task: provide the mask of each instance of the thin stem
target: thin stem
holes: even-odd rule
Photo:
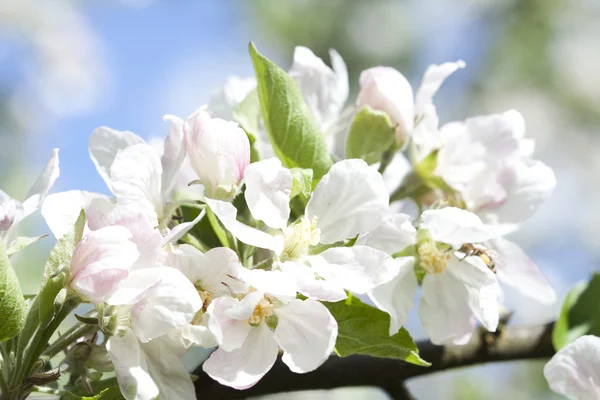
[[[58,339],[51,345],[44,350],[43,355],[48,357],[50,359],[55,356],[68,346],[74,342],[78,339],[93,331],[98,329],[98,326],[85,324],[80,326],[76,329],[70,333],[64,335]]]
[[[10,398],[8,397],[10,393],[8,384],[4,376],[3,369],[4,369],[3,367],[1,371],[0,369],[0,400],[4,400]],[[4,367],[4,365],[7,361],[5,358],[2,362]]]
[[[181,241],[192,246],[205,253],[209,250],[210,250],[210,247],[194,236],[188,233],[181,238]]]
[[[232,248],[230,244],[228,239],[227,234],[221,226],[217,218],[209,207],[206,207],[208,219],[216,235],[223,246],[230,248]]]
[[[378,171],[381,174],[383,174],[393,159],[395,153],[397,149],[395,145],[394,146],[383,153]]]

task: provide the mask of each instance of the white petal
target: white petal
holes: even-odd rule
[[[167,399],[196,400],[196,395],[194,387],[191,379],[190,374],[178,356],[173,350],[168,336],[163,336],[146,343],[141,344],[142,349],[147,359],[148,368],[151,375],[160,392],[160,398]]]
[[[185,144],[183,138],[183,127],[184,121],[178,117],[173,115],[164,115],[163,120],[171,122],[171,128],[169,134],[164,142],[164,150],[161,159],[161,163],[163,171],[162,178],[162,185],[161,187],[163,195],[166,198],[175,185],[177,177],[186,155]]]
[[[203,369],[207,374],[220,383],[240,390],[249,388],[258,382],[271,368],[275,362],[277,357],[278,347],[277,342],[273,339],[273,334],[265,324],[261,324],[261,326],[256,328],[252,328],[246,340],[241,348],[230,352],[226,352],[220,348],[211,354],[210,358],[203,364]]]
[[[282,359],[292,372],[303,373],[312,371],[319,367],[330,355],[333,350],[337,338],[338,326],[336,321],[324,305],[311,299],[305,300],[295,300],[275,310],[279,321],[273,335],[284,353]]]
[[[420,227],[428,230],[434,240],[454,246],[460,246],[466,243],[476,243],[483,242],[492,238],[494,234],[488,230],[477,216],[465,210],[453,207],[449,207],[438,209],[425,211],[422,215],[422,223]]]
[[[281,229],[286,227],[290,213],[290,209],[289,205],[292,186],[292,176],[289,170],[283,167],[280,161],[276,157],[250,164],[246,169],[244,175],[245,185],[246,183],[245,199],[253,217],[257,220],[263,221],[268,226],[272,228]]]
[[[304,264],[293,262],[285,262],[280,267],[281,270],[294,278],[299,292],[311,299],[334,302],[346,299],[347,295],[343,287],[335,282],[316,277],[314,269]]]
[[[346,289],[359,294],[364,294],[379,285],[390,280],[397,275],[399,267],[390,256],[378,250],[364,246],[356,245],[352,247],[345,247],[331,248],[315,256],[310,256],[308,260],[315,271],[322,277]]]
[[[196,345],[206,348],[217,347],[218,343],[214,335],[209,329],[207,325],[193,325],[191,324],[186,326],[181,329],[181,336],[186,340]],[[208,314],[203,314],[208,319]]]
[[[241,347],[246,339],[251,328],[247,320],[262,297],[262,293],[252,292],[257,294],[250,293],[246,298],[246,301],[240,306],[240,300],[228,296],[224,296],[213,300],[209,306],[207,311],[210,316],[208,324],[209,329],[214,335],[221,348],[225,351],[232,351]],[[248,310],[246,319],[238,319],[232,317],[243,317],[242,313],[240,309]],[[237,306],[236,315],[230,311]],[[249,304],[252,300],[253,304]]]
[[[189,280],[202,290],[210,292],[214,298],[230,293],[229,290],[233,290],[236,293],[241,293],[247,291],[247,285],[241,282],[239,276],[243,268],[236,253],[232,250],[227,248],[221,247],[211,249],[204,254],[194,247],[186,244],[174,246],[168,254],[168,261],[169,266],[176,268],[182,272]]]
[[[73,254],[70,267],[70,287],[92,303],[100,303],[105,301],[114,291],[121,282],[128,276],[130,268],[139,257],[139,253],[134,243],[130,242],[131,234],[126,228],[119,226],[111,226],[94,231],[85,236],[77,246]]]
[[[370,298],[378,308],[386,312],[390,315],[390,325],[389,332],[390,336],[396,334],[403,325],[407,322],[409,313],[413,306],[413,299],[418,287],[418,283],[414,271],[414,257],[402,257],[394,260],[399,266],[399,272],[397,276],[388,282],[381,284],[368,293]]]
[[[452,257],[448,264],[447,272],[463,283],[468,293],[468,298],[469,306],[477,318],[488,331],[496,331],[499,319],[499,301],[501,294],[500,288],[495,274],[489,268],[478,256],[470,256],[463,259]]]
[[[44,169],[30,190],[26,197],[26,199],[23,203],[24,217],[29,215],[41,207],[41,205],[48,192],[54,184],[60,173],[59,162],[58,149],[54,149]]]
[[[403,250],[407,247],[416,244],[416,230],[412,224],[411,217],[406,214],[397,214],[386,216],[382,222],[375,230],[360,238],[356,243],[375,248],[388,254],[392,255]]]
[[[600,338],[588,335],[579,338],[561,350],[548,362],[544,368],[544,374],[552,390],[573,400],[595,400],[600,398]]]
[[[121,393],[128,400],[154,400],[159,394],[159,389],[150,375],[148,369],[147,361],[141,349],[140,343],[131,331],[127,330],[123,336],[111,336],[108,341],[107,346],[109,356],[115,367],[115,372]]]
[[[293,278],[287,274],[280,271],[269,271],[257,269],[251,270],[241,268],[239,277],[246,283],[261,292],[270,294],[283,300],[286,298],[295,298],[298,289]]]
[[[512,242],[503,238],[496,238],[486,244],[494,251],[498,253],[497,270],[497,275],[500,282],[513,287],[525,296],[543,304],[552,304],[556,302],[556,293],[553,288],[534,262],[531,260],[519,246]]]
[[[453,73],[457,70],[465,67],[464,61],[460,60],[456,62],[447,62],[439,65],[433,64],[429,66],[424,74],[421,85],[416,95],[415,103],[416,115],[422,115],[425,105],[432,103],[433,98],[445,80]]]
[[[321,243],[329,244],[367,232],[377,227],[389,208],[389,195],[381,174],[368,166],[363,160],[353,159],[341,161],[333,165],[329,172],[324,176],[315,189],[307,206],[306,213],[309,219],[318,217],[318,226],[321,231]]]
[[[41,213],[55,238],[58,239],[68,232],[72,229],[80,214],[82,208],[85,208],[94,198],[110,199],[102,194],[76,190],[71,191],[61,192],[48,195],[42,203]]]
[[[161,184],[162,168],[158,154],[152,147],[146,144],[139,144],[126,148],[117,154],[110,170],[112,191],[116,195],[118,202],[126,206],[135,207],[146,216],[153,226],[158,226],[158,218],[163,218],[163,201],[161,193]]]
[[[212,94],[208,104],[208,110],[216,117],[228,120],[233,120],[233,111],[247,96],[252,90],[256,88],[256,79],[254,76],[245,78],[241,78],[236,76],[229,76],[221,89]]]
[[[205,200],[206,203],[228,231],[243,243],[262,248],[271,250],[278,254],[280,253],[283,247],[283,239],[274,237],[267,233],[246,225],[236,220],[237,214],[237,209],[231,203],[207,198]]]
[[[198,216],[191,221],[181,223],[172,228],[165,236],[163,239],[163,246],[166,246],[168,244],[175,244],[180,239],[184,236],[198,223],[205,217],[206,211],[202,210],[198,215]]]
[[[556,185],[556,180],[553,170],[541,162],[532,160],[522,160],[509,165],[501,171],[498,180],[505,190],[505,198],[500,202],[496,203],[492,202],[480,205],[476,211],[486,223],[502,225],[510,225],[515,226],[533,215],[537,210],[552,194]]]
[[[459,344],[466,344],[470,339],[475,328],[475,318],[469,306],[469,296],[463,284],[447,273],[426,276],[422,284],[423,296],[420,303],[419,314],[425,332],[434,344],[439,345],[448,343]]]
[[[141,342],[146,342],[167,333],[172,330],[185,326],[191,322],[196,313],[203,305],[201,300],[193,284],[179,271],[173,268],[163,267],[136,271],[131,274],[132,276],[144,273],[154,277],[160,277],[159,281],[144,292],[142,299],[134,305],[131,312],[132,327]]]
[[[90,156],[98,172],[107,184],[109,188],[111,187],[110,170],[112,164],[118,152],[132,145],[144,143],[144,140],[132,132],[126,131],[119,131],[106,127],[100,127],[92,132],[89,141],[89,150]]]

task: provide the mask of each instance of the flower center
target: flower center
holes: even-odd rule
[[[320,238],[320,229],[317,228],[317,217],[313,217],[312,221],[303,217],[293,225],[286,228],[284,234],[284,245],[283,258],[292,259],[296,259],[307,254],[310,246],[318,245]]]
[[[434,241],[425,241],[418,246],[418,252],[420,259],[421,266],[423,267],[428,274],[438,274],[444,271],[451,256],[451,251],[439,249]]]
[[[252,314],[248,320],[249,323],[253,325],[257,325],[265,321],[265,319],[273,315],[273,310],[274,306],[270,301],[263,297],[256,306]]]

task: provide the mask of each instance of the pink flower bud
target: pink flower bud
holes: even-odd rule
[[[191,165],[205,187],[208,197],[223,199],[234,195],[237,191],[244,176],[244,172],[250,161],[250,145],[246,134],[235,122],[229,122],[219,118],[213,118],[202,108],[191,115],[185,123],[184,129],[187,151]]]
[[[129,240],[132,236],[129,230],[122,226],[108,226],[89,233],[80,241],[75,250],[71,262],[70,269],[71,277],[69,287],[91,303],[102,303],[110,296],[120,282],[128,276],[130,267],[139,258],[139,253],[135,244]]]
[[[368,106],[375,110],[384,112],[389,116],[391,121],[396,127],[396,137],[397,143],[403,143],[410,134],[414,125],[414,105],[413,92],[411,86],[404,76],[398,71],[393,68],[387,67],[375,67],[363,71],[360,76],[360,85],[361,89],[357,99],[357,108]]]

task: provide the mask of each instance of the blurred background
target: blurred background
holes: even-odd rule
[[[87,143],[91,131],[101,125],[132,131],[145,138],[166,135],[168,127],[161,117],[168,113],[184,117],[208,101],[229,75],[250,76],[254,73],[247,52],[248,41],[255,41],[259,49],[285,69],[290,66],[294,45],[305,45],[328,62],[327,49],[336,48],[348,65],[352,90],[355,95],[360,71],[375,65],[395,66],[416,86],[428,64],[464,59],[468,67],[451,76],[435,99],[442,122],[516,108],[526,117],[528,135],[537,141],[536,156],[555,169],[559,184],[553,197],[514,237],[538,263],[563,299],[570,286],[597,268],[600,251],[600,164],[600,4],[595,0],[375,0],[371,1],[347,0],[238,1],[146,0],[0,0],[0,188],[21,201],[55,146],[60,148],[61,176],[53,191],[75,189],[108,192],[88,156]],[[543,363],[528,362],[485,366],[411,380],[409,387],[418,399],[550,399],[542,373]],[[26,294],[37,291],[39,272],[53,241],[46,239],[15,262]],[[509,293],[506,302],[521,309],[514,323],[540,323],[554,318],[560,305],[542,309],[527,305]],[[40,217],[31,218],[25,229],[37,233],[46,229]],[[420,336],[419,324],[414,318],[409,330]]]

